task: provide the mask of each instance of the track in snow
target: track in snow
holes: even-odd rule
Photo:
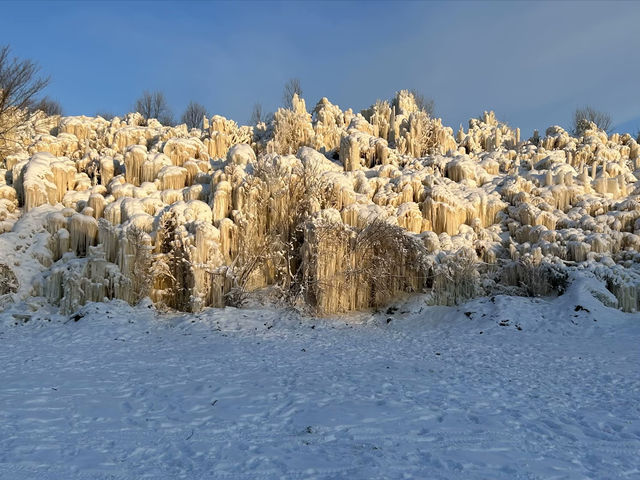
[[[157,316],[149,309],[132,309],[119,302],[88,305],[77,323],[39,309],[28,323],[15,326],[12,315],[22,307],[0,314],[0,382],[0,479],[297,479],[383,478],[478,479],[623,479],[640,477],[640,322],[635,316],[604,308],[577,288],[556,300],[499,297],[474,301],[459,308],[427,308],[418,301],[404,305],[393,315],[382,313],[349,320],[302,320],[277,310],[208,310],[197,316]],[[573,310],[578,302],[590,311]]]

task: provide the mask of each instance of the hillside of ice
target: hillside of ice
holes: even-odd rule
[[[267,291],[281,302],[308,309],[320,315],[382,306],[405,293],[426,292],[432,304],[452,305],[483,294],[551,295],[563,292],[569,272],[603,280],[612,296],[598,295],[604,303],[628,312],[640,311],[640,147],[630,135],[608,135],[594,125],[578,139],[556,125],[528,140],[488,111],[457,132],[419,111],[411,94],[401,90],[390,102],[380,101],[360,113],[341,109],[323,97],[309,114],[304,101],[295,96],[292,110],[278,109],[270,123],[244,127],[223,117],[204,118],[200,130],[166,126],[135,113],[108,121],[100,117],[42,117],[20,132],[22,149],[0,161],[0,293],[3,304],[39,295],[69,314],[91,300],[121,299],[133,304],[148,295],[155,304],[195,312],[206,306],[240,305],[254,292]]]

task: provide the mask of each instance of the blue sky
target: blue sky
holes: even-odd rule
[[[290,77],[299,77],[309,109],[324,95],[343,108],[363,109],[379,98],[390,98],[398,88],[415,88],[435,100],[437,115],[454,128],[487,109],[494,109],[498,117],[530,134],[535,127],[542,131],[552,124],[568,125],[574,108],[588,104],[611,115],[616,125],[635,132],[640,126],[640,2],[353,2],[104,2],[27,2],[3,3],[0,21],[0,45],[9,43],[15,56],[36,60],[52,81],[46,93],[61,103],[66,114],[94,114],[99,111],[126,112],[143,90],[162,90],[178,117],[191,99],[202,103],[212,112],[246,123],[254,103],[260,101],[266,110],[275,110],[281,101],[282,86]]]

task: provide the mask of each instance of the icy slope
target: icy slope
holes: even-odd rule
[[[640,477],[640,322],[637,315],[606,308],[589,291],[603,288],[589,279],[575,280],[566,295],[555,299],[530,299],[502,296],[477,300],[457,308],[425,306],[419,298],[377,314],[327,320],[302,319],[278,310],[209,309],[196,316],[163,316],[148,308],[133,309],[120,301],[85,306],[78,317],[62,317],[43,309],[31,313],[25,324],[25,305],[15,305],[0,315],[0,479],[255,479],[286,478],[325,479],[418,478],[441,479],[628,479]]]
[[[36,247],[47,248],[40,266],[26,265],[26,279],[15,296],[42,295],[67,314],[90,302],[119,298],[133,305],[148,295],[155,305],[196,313],[206,307],[240,306],[246,295],[269,286],[292,304],[304,303],[321,316],[378,308],[407,293],[431,291],[434,304],[456,305],[476,296],[500,293],[542,295],[560,293],[566,270],[588,270],[606,281],[621,311],[640,312],[640,144],[629,134],[608,134],[591,123],[577,138],[557,125],[528,139],[487,111],[456,133],[423,110],[410,91],[400,90],[388,101],[378,101],[359,113],[342,109],[324,97],[313,107],[294,94],[291,109],[279,109],[268,122],[245,127],[218,115],[202,118],[202,128],[163,125],[136,112],[108,121],[100,117],[48,117],[29,124],[21,146],[0,161],[0,231],[11,235],[7,241],[0,240],[0,295],[15,288],[2,288],[3,276],[22,276],[14,257],[15,237],[31,225],[41,230]],[[37,222],[23,219],[33,214],[41,217]],[[56,210],[42,216],[43,207]]]

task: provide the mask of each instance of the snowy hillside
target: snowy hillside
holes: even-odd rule
[[[22,303],[0,314],[0,380],[0,478],[13,480],[52,479],[345,479],[399,478],[434,479],[632,479],[640,477],[640,322],[636,315],[605,307],[591,292],[609,295],[600,281],[578,280],[562,296],[552,300],[502,296],[475,300],[460,307],[427,307],[422,296],[379,313],[320,320],[271,309],[207,309],[196,315],[159,315],[144,306],[133,308],[121,301],[88,304],[72,317],[60,315],[45,305],[32,312]]]
[[[320,315],[382,307],[405,294],[429,292],[431,304],[454,305],[473,297],[498,294],[544,296],[562,293],[569,275],[579,272],[602,279],[614,296],[608,303],[626,312],[640,311],[640,147],[630,135],[609,135],[588,123],[579,139],[554,125],[544,135],[522,140],[519,130],[497,120],[489,111],[456,132],[419,108],[410,92],[401,90],[389,101],[379,101],[359,114],[339,107],[322,98],[309,113],[304,100],[294,95],[290,109],[280,108],[269,122],[246,127],[219,116],[202,118],[202,128],[164,126],[137,113],[121,118],[38,116],[16,134],[16,152],[0,159],[0,244],[0,295],[6,304],[32,296],[43,297],[69,315],[88,302],[122,298],[133,306],[147,296],[158,306],[196,313],[205,307],[240,306],[266,287],[282,304]]]
[[[412,93],[400,90],[390,101],[379,101],[358,114],[322,99],[310,110],[296,94],[289,109],[280,108],[268,121],[245,127],[221,116],[203,117],[201,128],[162,125],[135,112],[120,118],[46,116],[39,113],[14,134],[15,151],[0,160],[0,479],[375,479],[640,479],[640,145],[629,135],[608,135],[591,122],[577,138],[555,125],[529,139],[488,111],[457,132],[419,108]]]

